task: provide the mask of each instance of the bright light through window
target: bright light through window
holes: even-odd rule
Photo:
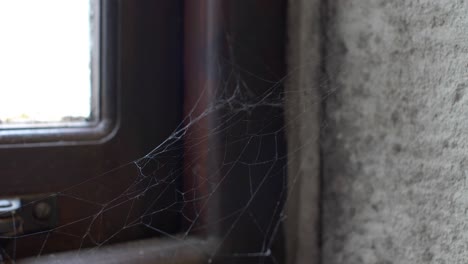
[[[92,46],[97,44],[92,42],[93,28],[93,19],[92,10],[89,0],[0,0],[0,128],[23,126],[49,125],[53,126],[85,122],[92,117],[93,102],[92,93],[93,66]]]

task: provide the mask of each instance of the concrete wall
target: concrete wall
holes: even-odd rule
[[[344,263],[349,264],[374,263],[385,264],[396,263],[467,263],[468,259],[468,0],[329,0],[326,14],[327,30],[325,66],[330,84],[322,93],[331,93],[325,103],[323,121],[327,126],[322,132],[322,264]]]

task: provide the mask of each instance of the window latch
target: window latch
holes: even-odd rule
[[[18,197],[14,199],[0,199],[0,236],[14,236],[22,233],[22,224],[23,222],[20,216],[16,214],[17,210],[21,207],[21,201]]]
[[[0,198],[0,237],[6,238],[26,234],[53,229],[57,224],[57,202],[55,196],[39,195],[33,196],[26,196],[14,198]]]

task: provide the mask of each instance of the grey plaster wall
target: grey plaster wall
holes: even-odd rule
[[[322,264],[343,263],[349,264],[374,263],[382,264],[399,263],[468,263],[468,0],[327,0],[327,31],[325,64],[330,86],[321,92],[330,95],[325,102],[323,122],[327,126],[322,132]]]

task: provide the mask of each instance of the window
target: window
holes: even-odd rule
[[[8,161],[0,166],[0,192],[6,196],[19,198],[22,202],[21,210],[10,218],[19,223],[33,215],[32,220],[47,225],[43,231],[22,230],[24,235],[0,238],[8,260],[46,255],[52,252],[78,250],[84,262],[135,262],[144,259],[151,263],[158,259],[151,253],[160,252],[160,256],[186,263],[206,263],[209,257],[215,263],[247,262],[252,263],[282,263],[282,207],[287,190],[286,181],[287,156],[285,152],[282,79],[284,75],[284,23],[285,1],[207,1],[101,0],[100,5],[100,123],[108,116],[113,128],[103,137],[83,139],[82,127],[35,128],[34,131],[51,131],[62,136],[31,142],[30,137],[10,143],[0,144],[0,160]],[[164,238],[155,243],[137,242],[136,246],[112,246],[113,252],[98,249],[111,244],[152,237]],[[44,220],[42,201],[48,203],[56,217],[55,221]],[[76,256],[76,252],[58,256],[66,260]],[[62,134],[71,130],[78,132],[67,137]],[[44,257],[33,261],[49,262],[50,258]]]
[[[89,122],[96,120],[98,107],[97,103],[99,98],[94,98],[98,93],[99,88],[98,77],[99,38],[98,31],[97,2],[48,0],[37,1],[33,0],[18,0],[16,1],[0,1],[0,34],[3,38],[0,42],[0,96],[0,125],[1,129],[28,127],[63,127],[77,125],[85,125]],[[93,89],[97,89],[96,93],[92,93]]]
[[[54,0],[36,1],[28,0],[0,1],[0,33],[3,37],[0,43],[0,70],[2,74],[0,78],[0,148],[16,145],[71,145],[109,140],[117,122],[116,109],[116,98],[117,88],[115,80],[116,76],[115,55],[108,56],[116,52],[116,44],[111,41],[116,33],[111,24],[112,16],[102,9],[106,1],[95,0],[70,2]]]
[[[28,124],[15,124],[10,127],[0,129],[0,199],[19,199],[23,202],[18,214],[25,224],[21,233],[10,239],[0,238],[0,252],[7,258],[13,259],[96,246],[92,239],[98,236],[105,240],[123,227],[116,219],[125,219],[129,212],[120,207],[107,211],[91,229],[89,236],[83,236],[89,223],[79,220],[102,209],[99,203],[111,200],[137,178],[132,162],[143,156],[169,136],[175,127],[181,122],[182,110],[182,72],[181,68],[182,32],[181,1],[150,1],[90,0],[94,11],[94,28],[98,30],[99,53],[95,61],[98,65],[91,74],[98,100],[99,112],[90,107],[91,119],[84,125],[76,123],[70,126],[47,124],[35,127]],[[34,202],[42,201],[43,197],[49,197],[53,210],[54,221],[41,222],[43,227],[31,226]],[[113,236],[106,244],[142,238],[155,235],[142,226],[136,226]],[[152,223],[174,234],[179,222],[175,215],[168,212]],[[46,13],[50,11],[36,1],[17,0],[25,4],[20,8],[29,12]],[[79,1],[62,1],[53,9],[65,20],[70,18],[65,14]],[[147,201],[142,199],[135,202],[135,208],[142,208]],[[39,231],[55,229],[46,239]],[[19,78],[28,78],[27,72],[21,72]],[[89,89],[91,84],[83,82],[84,87],[78,89]],[[163,196],[163,201],[174,198]],[[64,30],[73,30],[68,26],[64,26]],[[0,227],[3,220],[8,222],[0,216]],[[29,23],[34,23],[28,18],[24,18]],[[93,113],[97,122],[93,123]],[[121,206],[131,206],[127,203]]]

